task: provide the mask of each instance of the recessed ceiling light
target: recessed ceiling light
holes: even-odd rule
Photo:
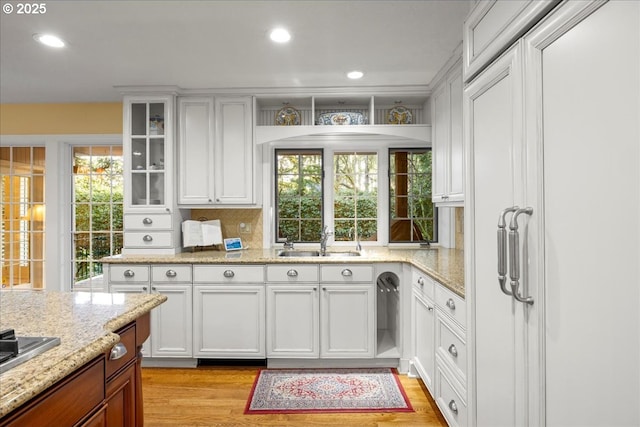
[[[270,37],[272,41],[279,43],[284,43],[288,42],[291,38],[290,34],[286,29],[282,28],[277,28],[273,30],[272,30],[270,34]]]
[[[359,79],[363,77],[364,73],[360,71],[355,71],[355,70],[348,73],[347,72],[347,77],[350,79]]]
[[[63,40],[56,36],[48,34],[34,34],[33,36],[34,40],[38,41],[38,42],[50,47],[61,48],[65,46],[65,42]]]

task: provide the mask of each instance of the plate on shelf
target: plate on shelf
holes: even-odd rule
[[[412,114],[410,110],[403,106],[397,106],[390,109],[387,116],[387,120],[388,124],[412,124]]]
[[[366,120],[365,116],[361,113],[355,112],[330,112],[328,113],[323,113],[319,115],[316,124],[321,125],[361,125],[366,124]]]
[[[292,107],[284,107],[276,112],[275,124],[281,126],[292,126],[301,124],[300,115],[299,111]]]

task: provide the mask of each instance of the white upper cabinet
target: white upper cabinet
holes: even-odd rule
[[[464,200],[464,159],[462,105],[462,90],[463,90],[461,62],[459,58],[453,66],[437,84],[432,95],[433,133],[432,149],[433,161],[433,187],[432,198],[434,202],[443,205],[461,205]]]
[[[494,59],[508,48],[514,41],[528,30],[543,16],[559,3],[559,0],[482,0],[477,2],[464,24],[464,44],[463,51],[464,81],[468,82]]]
[[[184,206],[199,205],[223,206],[228,205],[255,205],[254,172],[256,154],[253,133],[253,102],[251,96],[231,97],[193,97],[187,96],[179,98],[179,139],[178,144],[179,166],[178,172],[179,204]]]

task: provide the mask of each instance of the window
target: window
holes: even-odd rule
[[[390,214],[389,229],[389,242],[414,242],[437,241],[437,214],[432,201],[431,190],[432,184],[431,163],[431,149],[389,149],[389,210]]]
[[[334,169],[333,179],[334,183],[334,199],[333,203],[334,223],[334,241],[352,241],[357,237],[361,240],[378,241],[377,215],[378,201],[378,163],[377,152],[336,152],[333,157]]]
[[[105,290],[103,280],[101,258],[121,253],[123,242],[123,169],[122,146],[73,146],[73,187],[72,208],[73,212],[72,243],[73,290]]]
[[[323,150],[276,150],[275,154],[276,162],[276,240],[285,239],[294,242],[318,242],[322,228],[323,222],[322,214],[323,210]]]
[[[44,247],[45,229],[44,231],[45,211],[44,191],[45,187],[45,148],[25,146],[21,147],[3,146],[0,150],[0,174],[2,182],[0,192],[2,203],[2,215],[0,240],[2,264],[2,288],[12,288],[41,289],[45,287],[44,278],[45,257]]]

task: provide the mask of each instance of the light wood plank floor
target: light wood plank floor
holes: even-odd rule
[[[243,412],[259,367],[203,366],[193,369],[163,368],[142,368],[145,427],[162,426],[291,426],[301,427],[332,426],[384,427],[395,426],[409,427],[414,426],[431,426],[446,427],[446,423],[422,382],[404,375],[400,375],[401,382],[415,411],[411,413],[302,414],[246,415]]]

